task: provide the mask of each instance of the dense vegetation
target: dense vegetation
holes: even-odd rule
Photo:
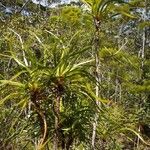
[[[117,0],[87,0],[59,5],[53,8],[32,3],[32,1],[28,1],[18,0],[14,1],[2,0],[0,4],[0,150],[101,150],[146,150],[150,149],[150,49],[150,0],[131,0],[127,1]]]

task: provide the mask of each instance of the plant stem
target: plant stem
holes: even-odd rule
[[[59,130],[60,116],[60,102],[61,96],[58,94],[56,97],[54,106],[55,116],[55,128],[54,141],[54,145],[53,149],[56,150],[58,150],[59,146]]]
[[[95,76],[96,82],[95,93],[96,97],[99,97],[99,93],[100,89],[99,90],[100,76],[100,72],[99,68],[100,66],[99,53],[100,43],[99,34],[100,24],[99,20],[98,20],[95,18],[94,17],[95,29],[94,43],[95,59]],[[93,126],[92,141],[92,149],[94,150],[95,148],[96,131],[97,126],[98,114],[97,112],[95,115]],[[100,106],[100,103],[97,99],[96,102],[97,106],[101,107]]]

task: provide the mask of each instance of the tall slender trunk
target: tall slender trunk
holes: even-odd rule
[[[96,18],[94,18],[95,28],[94,44],[95,60],[95,74],[96,84],[95,91],[96,97],[100,97],[99,96],[100,87],[99,89],[100,78],[100,69],[99,71],[100,63],[99,57],[100,41],[99,35],[100,29],[100,21]],[[98,118],[99,114],[97,112],[95,115],[93,126],[92,141],[92,149],[94,150],[95,148],[95,147],[96,131]],[[97,106],[101,107],[100,106],[100,103],[97,99],[96,102]]]
[[[53,150],[58,150],[59,148],[59,142],[60,138],[59,140],[60,134],[59,136],[60,132],[59,134],[60,131],[59,130],[60,126],[59,128],[60,120],[60,101],[61,97],[58,93],[56,96],[54,107],[55,115],[55,130],[54,137],[54,141],[53,145],[54,143],[53,147],[54,145]]]
[[[122,46],[123,45],[121,35],[124,27],[124,23],[122,23],[119,30],[118,37],[118,48],[119,50]]]

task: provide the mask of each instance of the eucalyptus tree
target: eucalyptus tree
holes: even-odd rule
[[[140,124],[149,124],[149,121],[146,120],[150,120],[147,117],[149,113],[149,110],[147,106],[149,105],[147,92],[149,91],[149,87],[148,89],[147,84],[149,81],[148,76],[147,76],[149,73],[149,69],[144,69],[147,68],[148,61],[149,57],[149,42],[150,44],[149,37],[149,28],[148,21],[149,23],[149,18],[150,10],[149,12],[150,5],[149,1],[145,0],[146,1],[142,1],[140,6],[139,7],[140,9],[137,8],[136,10],[139,14],[140,17],[138,21],[138,38],[141,39],[137,44],[139,45],[137,46],[138,52],[138,56],[140,59],[141,63],[140,65],[141,75],[139,79],[136,84],[140,92],[139,93],[137,96],[137,99],[139,99],[140,105],[139,104],[139,109],[142,109],[143,107],[143,112],[140,113],[139,120]],[[140,147],[140,142],[138,138],[137,141],[137,148]],[[139,124],[139,130],[142,130],[141,126]]]

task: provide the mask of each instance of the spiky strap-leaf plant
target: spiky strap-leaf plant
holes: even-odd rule
[[[101,24],[106,21],[106,19],[111,15],[109,14],[116,13],[120,13],[129,17],[135,17],[131,15],[130,16],[128,9],[126,13],[126,11],[120,9],[120,5],[114,5],[116,4],[120,4],[125,2],[122,0],[87,0],[83,0],[83,2],[87,5],[90,10],[90,12],[93,18],[94,27],[95,27],[94,37],[93,44],[93,48],[95,55],[95,76],[96,82],[95,93],[98,98],[100,95],[100,90],[99,85],[101,81],[101,77],[100,65],[101,67],[99,56],[99,51],[102,47],[101,45],[100,36]],[[96,133],[96,129],[98,116],[97,113],[95,117],[95,121],[93,124],[92,145],[92,148],[95,149],[95,143]],[[97,100],[97,105],[101,106],[100,105],[100,104]]]
[[[76,131],[74,131],[70,128],[78,128],[74,125],[74,119],[69,129],[66,133],[66,127],[67,118],[62,118],[67,112],[63,111],[65,108],[65,104],[70,110],[70,104],[66,101],[73,99],[73,93],[80,101],[80,97],[85,97],[83,98],[88,99],[91,97],[86,95],[87,90],[85,84],[89,79],[91,75],[86,71],[89,64],[93,62],[92,58],[83,61],[80,57],[83,52],[87,51],[89,47],[82,48],[77,51],[70,48],[70,44],[67,44],[67,46],[62,45],[62,40],[50,31],[45,31],[45,35],[46,34],[54,38],[55,44],[59,45],[59,48],[54,47],[53,51],[49,51],[47,45],[42,42],[40,36],[30,31],[28,41],[24,42],[20,34],[13,30],[8,30],[13,32],[15,34],[10,37],[5,37],[9,42],[10,50],[6,51],[2,54],[0,56],[3,60],[8,61],[11,59],[12,63],[12,67],[16,68],[12,71],[13,77],[10,73],[9,77],[1,77],[4,78],[0,80],[0,86],[3,92],[3,89],[6,93],[9,88],[14,90],[10,90],[10,96],[15,91],[14,97],[16,105],[21,104],[23,112],[25,112],[25,117],[30,119],[31,117],[39,127],[38,132],[40,133],[33,133],[36,134],[34,138],[38,138],[38,140],[34,143],[37,150],[43,149],[49,141],[53,141],[53,149],[58,150],[59,148],[64,149],[64,148],[69,149],[75,139],[79,133]],[[7,96],[1,100],[1,106],[7,101],[11,101],[11,97]],[[37,48],[31,46],[33,38],[36,42]],[[16,39],[16,35],[20,41],[20,44]],[[71,105],[75,105],[76,101]],[[62,50],[58,49],[62,47]],[[17,45],[14,44],[16,41]],[[74,40],[73,38],[70,40]]]

